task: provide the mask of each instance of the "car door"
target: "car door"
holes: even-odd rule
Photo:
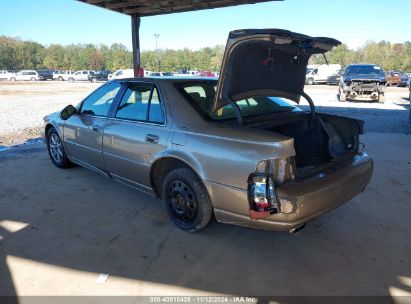
[[[74,115],[65,121],[63,137],[67,154],[82,164],[89,165],[102,170],[106,170],[102,154],[102,147],[103,129],[105,124],[111,107],[115,99],[121,88],[122,84],[118,82],[104,84],[87,97],[81,104],[78,115]]]
[[[139,188],[142,190],[150,191],[150,183],[149,179],[150,167],[157,154],[166,149],[170,130],[166,123],[166,116],[162,100],[157,86],[153,84],[132,82],[129,85],[117,107],[108,120],[104,129],[103,146],[103,153],[108,172],[115,178]]]

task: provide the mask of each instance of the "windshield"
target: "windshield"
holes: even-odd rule
[[[379,75],[384,75],[383,71],[380,66],[364,65],[356,65],[352,66],[348,66],[345,73],[347,75],[359,74],[372,75],[370,74]]]
[[[200,82],[192,82],[179,84],[180,91],[189,102],[198,110],[207,117],[214,120],[219,120],[232,119],[236,118],[235,112],[232,106],[229,104],[213,112],[212,111],[216,90],[217,83],[214,81],[202,81]],[[295,111],[302,111],[302,110],[286,99],[273,96],[258,96],[236,101],[243,117],[274,113],[279,113]]]
[[[306,70],[306,74],[308,74],[312,72],[313,70],[313,68],[307,68]]]

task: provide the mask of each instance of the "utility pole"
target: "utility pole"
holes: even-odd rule
[[[158,37],[161,35],[156,33],[154,34],[155,40],[155,44],[156,58],[157,70],[159,73],[159,64],[158,51],[158,47],[157,43]]]

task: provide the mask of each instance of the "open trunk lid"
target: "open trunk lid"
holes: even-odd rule
[[[312,37],[279,29],[249,29],[245,30],[238,30],[230,32],[225,51],[220,76],[217,87],[217,92],[213,107],[214,111],[228,104],[233,100],[238,100],[252,96],[276,96],[288,98],[298,103],[305,83],[306,68],[310,57],[314,54],[324,53],[342,43],[335,39],[322,37]]]

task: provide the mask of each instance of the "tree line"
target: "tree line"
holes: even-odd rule
[[[322,64],[326,63],[326,58],[328,63],[341,64],[342,66],[346,66],[352,63],[371,63],[380,65],[385,71],[395,70],[411,72],[411,42],[409,41],[402,43],[391,43],[387,41],[373,42],[375,41],[367,41],[362,47],[355,50],[349,49],[346,44],[342,44],[329,52],[325,56],[319,55],[313,56],[310,61],[310,63],[317,64]]]
[[[109,46],[102,44],[98,45],[90,44],[73,44],[64,46],[59,44],[43,45],[39,43],[4,36],[0,36],[0,69],[12,70],[31,69],[74,70],[88,69],[93,70],[112,70],[132,68],[132,52],[124,45],[115,43]],[[310,63],[314,64],[324,64],[326,60],[330,63],[337,63],[345,66],[351,63],[372,63],[379,64],[385,70],[394,70],[411,71],[411,42],[399,43],[391,43],[387,41],[376,42],[370,41],[355,50],[349,49],[346,44],[342,44],[326,54],[326,59],[321,55],[312,56]],[[184,49],[180,50],[161,49],[157,51],[142,51],[141,56],[142,68],[152,71],[175,71],[183,69],[205,71],[219,71],[225,46],[219,45],[214,47],[208,47],[197,50]]]

